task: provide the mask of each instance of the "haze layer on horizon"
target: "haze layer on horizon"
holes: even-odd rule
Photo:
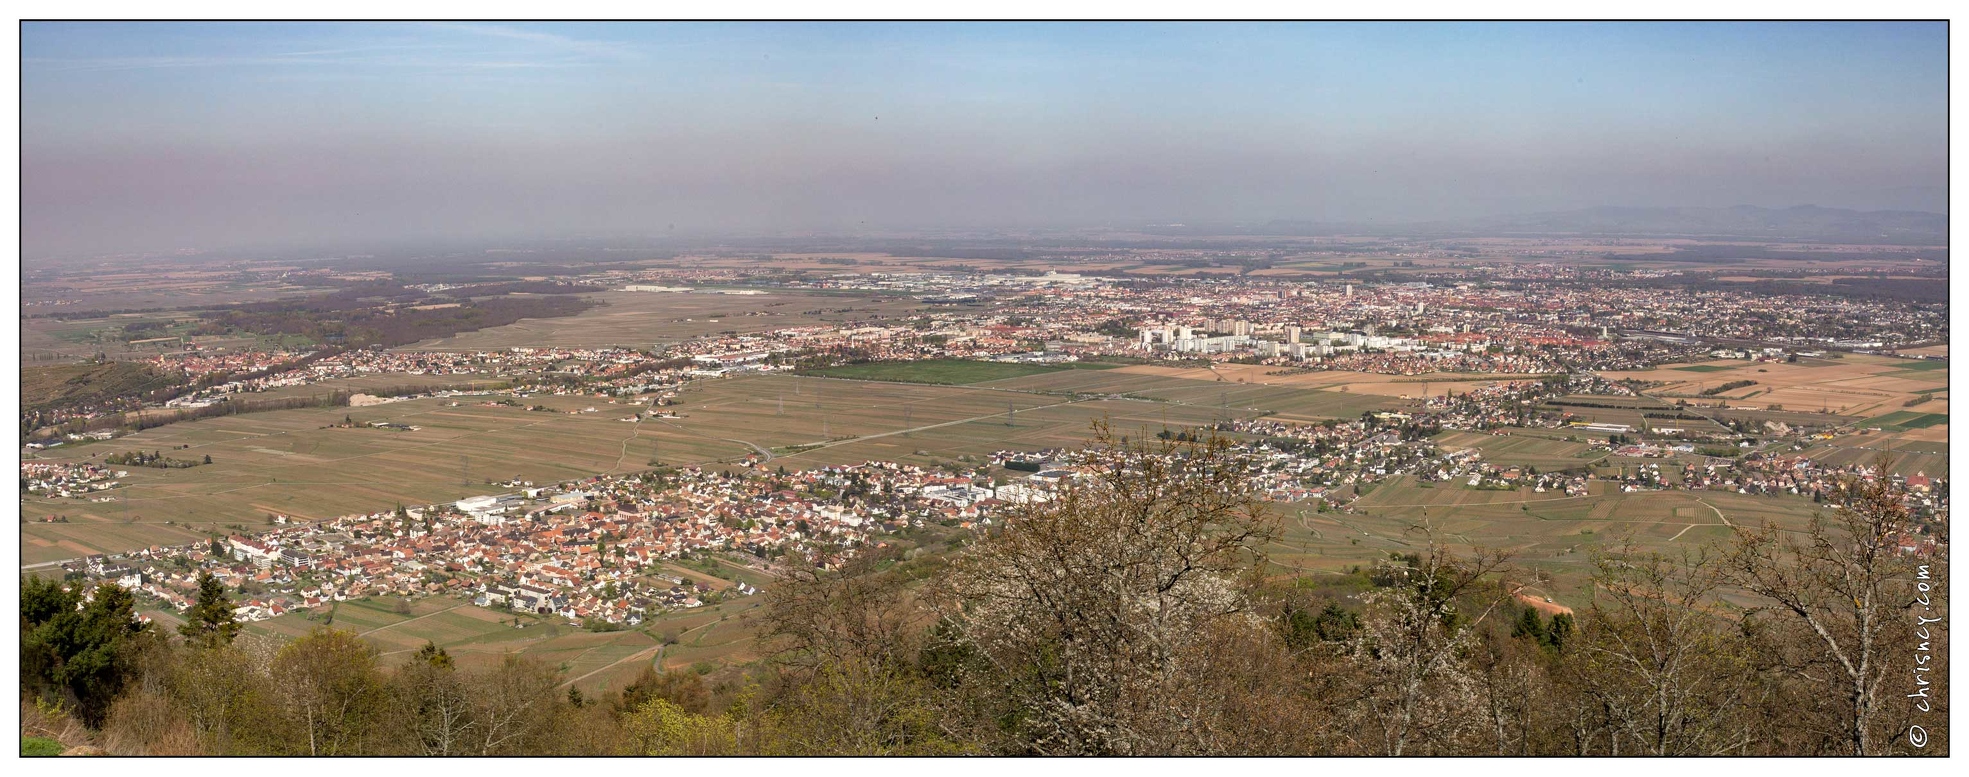
[[[22,244],[28,257],[263,244],[588,235],[853,233],[938,228],[1136,225],[1177,221],[1407,222],[1599,206],[1816,206],[1941,211],[1946,207],[1946,25],[1941,23],[1315,24],[30,23],[22,25]]]

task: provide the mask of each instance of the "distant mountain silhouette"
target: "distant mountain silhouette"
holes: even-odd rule
[[[1942,214],[1913,211],[1860,211],[1804,205],[1778,210],[1744,205],[1727,208],[1662,208],[1602,207],[1571,211],[1495,217],[1468,221],[1461,224],[1485,231],[1547,233],[1631,234],[1657,236],[1685,235],[1857,240],[1862,242],[1877,239],[1898,242],[1914,237],[1946,242],[1948,218]]]
[[[1568,235],[1730,238],[1761,240],[1809,240],[1830,242],[1941,245],[1948,241],[1947,215],[1920,211],[1861,211],[1804,205],[1780,209],[1741,205],[1725,208],[1598,207],[1576,210],[1499,216],[1460,220],[1366,226],[1274,220],[1255,231],[1270,234],[1327,234],[1350,231],[1378,234],[1483,235]]]

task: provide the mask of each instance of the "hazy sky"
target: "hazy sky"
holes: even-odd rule
[[[851,232],[929,227],[1129,225],[1169,221],[1420,220],[1605,205],[1757,205],[1943,209],[1946,186],[1946,28],[1944,24],[409,24],[82,24],[23,24],[22,213],[27,255],[373,239],[621,234]]]

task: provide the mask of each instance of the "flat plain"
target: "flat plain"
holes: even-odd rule
[[[581,295],[599,305],[574,316],[543,319],[524,319],[508,325],[418,342],[400,350],[479,350],[518,347],[597,347],[618,346],[643,348],[723,333],[753,333],[785,328],[899,316],[923,306],[909,297],[860,293],[782,292],[743,294],[608,291]]]
[[[1947,363],[1848,353],[1839,359],[1801,359],[1794,363],[1768,363],[1739,360],[1721,360],[1647,370],[1604,373],[1610,378],[1633,378],[1664,383],[1646,391],[1651,395],[1703,402],[1728,401],[1731,406],[1869,417],[1895,413],[1920,396],[1946,392],[1948,380]],[[1924,404],[1923,411],[1946,414],[1946,397],[1937,397]],[[1756,383],[1709,396],[1702,392],[1742,380]]]

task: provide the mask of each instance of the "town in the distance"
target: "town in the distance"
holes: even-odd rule
[[[140,595],[144,617],[174,622],[193,604],[202,572],[235,590],[236,617],[270,634],[301,635],[317,622],[352,623],[389,645],[452,637],[466,650],[544,649],[580,680],[617,681],[663,643],[679,663],[742,660],[753,653],[739,621],[791,549],[900,546],[918,554],[956,547],[1009,506],[1045,501],[1086,472],[1091,424],[1150,439],[1224,437],[1251,466],[1256,488],[1290,520],[1274,558],[1297,570],[1348,569],[1412,546],[1411,527],[1434,517],[1457,542],[1513,549],[1524,564],[1550,572],[1520,597],[1557,612],[1579,603],[1584,554],[1617,536],[1662,549],[1719,538],[1739,524],[1806,519],[1851,475],[1889,482],[1917,519],[1899,543],[1909,553],[1934,554],[1948,516],[1946,307],[1934,248],[1752,245],[1638,239],[1251,239],[1200,249],[1099,247],[853,251],[689,250],[640,258],[568,249],[541,259],[455,260],[421,273],[372,269],[359,259],[179,259],[29,273],[24,317],[23,570],[118,583]],[[571,652],[567,631],[640,636]]]

